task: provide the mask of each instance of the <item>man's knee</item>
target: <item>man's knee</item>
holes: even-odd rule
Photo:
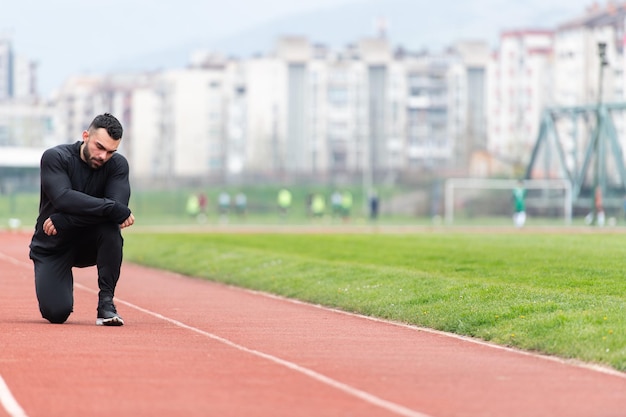
[[[61,323],[65,322],[73,310],[73,278],[71,270],[71,264],[68,258],[71,254],[67,256],[49,257],[37,257],[34,259],[35,285],[35,290],[39,307],[42,317],[53,323]]]
[[[59,324],[63,323],[67,320],[73,309],[72,306],[55,306],[53,307],[40,305],[40,310],[42,317],[46,319],[52,323]]]

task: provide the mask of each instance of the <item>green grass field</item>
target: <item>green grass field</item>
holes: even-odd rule
[[[503,345],[610,366],[621,371],[626,371],[626,280],[624,266],[626,255],[626,234],[567,230],[547,233],[510,230],[497,233],[477,233],[455,232],[453,227],[410,234],[354,233],[320,234],[268,233],[252,234],[230,233],[143,233],[138,229],[126,233],[125,251],[127,260],[189,275],[268,292],[363,314],[474,337]]]

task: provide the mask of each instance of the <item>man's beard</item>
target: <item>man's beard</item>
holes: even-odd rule
[[[98,169],[102,167],[104,163],[104,161],[99,159],[93,158],[90,153],[88,149],[88,141],[85,145],[83,149],[83,156],[85,160],[92,169]]]

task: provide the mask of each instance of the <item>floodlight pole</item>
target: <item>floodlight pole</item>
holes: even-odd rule
[[[593,225],[598,225],[598,213],[603,209],[601,205],[604,183],[600,179],[600,174],[603,169],[603,165],[604,148],[601,142],[603,136],[605,109],[603,103],[603,89],[604,69],[608,64],[606,56],[606,42],[598,42],[599,66],[598,99],[596,113],[596,120],[597,120],[594,138],[593,137],[595,160],[592,192],[591,197],[592,205],[591,209]]]

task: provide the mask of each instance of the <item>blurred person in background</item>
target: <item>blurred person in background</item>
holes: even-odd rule
[[[208,199],[207,195],[203,192],[202,192],[198,194],[199,215],[199,219],[205,221],[208,213]]]
[[[237,213],[240,217],[245,217],[247,208],[247,199],[246,195],[242,192],[238,192],[235,198],[235,205]]]
[[[325,215],[326,204],[325,199],[323,195],[319,193],[315,193],[312,197],[311,206],[311,211],[314,218],[321,218]]]
[[[337,190],[336,190],[332,193],[331,198],[331,205],[333,217],[341,217],[342,215],[342,202],[343,198],[341,193]]]
[[[195,218],[199,215],[200,211],[200,206],[199,197],[195,194],[193,194],[188,197],[186,204],[186,211],[189,216],[193,218]]]
[[[514,213],[513,215],[514,225],[519,228],[524,226],[526,219],[525,203],[526,195],[526,189],[524,188],[523,181],[519,180],[517,186],[514,188],[512,193]]]
[[[353,202],[353,198],[351,193],[349,191],[345,191],[342,195],[341,205],[342,217],[344,222],[349,222],[351,214]]]
[[[231,196],[226,192],[224,191],[219,194],[218,199],[218,207],[220,215],[220,222],[227,222],[231,204]]]
[[[120,326],[125,323],[118,314],[113,301],[116,286],[120,275],[123,253],[123,240],[121,229],[133,225],[135,220],[128,206],[130,197],[129,168],[127,160],[116,152],[122,138],[123,128],[119,121],[108,112],[95,117],[89,126],[82,134],[82,141],[57,146],[44,151],[41,160],[41,187],[39,213],[30,246],[30,257],[34,263],[35,287],[42,317],[53,323],[64,323],[73,310],[73,267],[97,266],[99,292],[96,325]]]
[[[378,194],[375,190],[371,190],[369,198],[370,218],[372,221],[376,221],[378,217],[379,209],[379,199]]]
[[[599,226],[605,226],[605,212],[603,208],[602,189],[600,186],[596,186],[595,190],[594,199],[596,218],[596,224]]]
[[[282,218],[286,218],[287,215],[292,203],[292,195],[290,191],[283,187],[278,194],[277,201],[279,209],[279,213]]]

